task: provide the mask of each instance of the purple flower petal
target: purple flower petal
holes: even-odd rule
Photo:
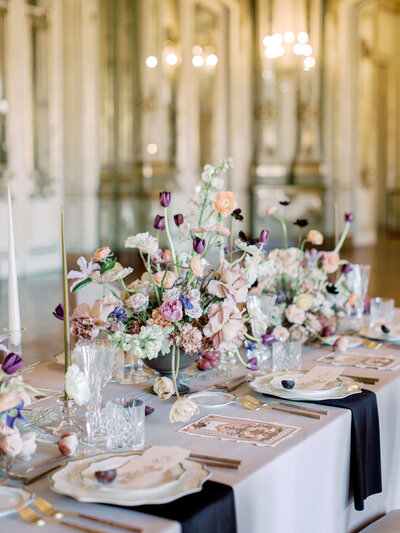
[[[262,340],[262,344],[265,346],[270,346],[276,342],[276,337],[275,339],[274,335],[266,333],[266,334],[261,335]]]
[[[19,370],[23,364],[23,360],[18,354],[14,353],[9,353],[5,358],[2,363],[1,367],[3,371],[4,372],[9,375],[13,374]]]

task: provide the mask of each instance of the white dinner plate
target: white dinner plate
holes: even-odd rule
[[[353,349],[359,346],[363,345],[363,339],[359,337],[355,336],[344,336],[344,337],[347,341],[347,348],[349,349]],[[339,337],[342,337],[339,335],[332,335],[327,337],[323,337],[321,343],[322,345],[326,345],[333,346],[336,341]]]
[[[190,398],[195,400],[196,404],[201,407],[219,407],[224,406],[237,400],[237,395],[228,392],[218,391],[202,391],[190,395]]]
[[[338,380],[342,383],[339,389],[335,387],[320,391],[312,391],[318,393],[312,395],[308,394],[311,391],[293,390],[282,389],[282,390],[275,389],[271,384],[272,378],[279,376],[280,379],[287,379],[286,376],[293,376],[294,373],[301,375],[307,371],[293,371],[291,372],[285,372],[273,373],[263,376],[256,377],[249,385],[257,392],[285,399],[298,401],[309,400],[340,399],[361,392],[362,384],[350,378],[339,376]]]
[[[319,397],[322,393],[323,395],[327,392],[336,392],[342,388],[342,382],[340,379],[336,379],[328,383],[323,384],[320,388],[316,390],[311,389],[311,383],[298,383],[299,378],[303,377],[305,373],[304,371],[295,371],[293,372],[282,372],[274,373],[268,384],[274,391],[279,393],[286,392],[296,397],[300,392],[303,397],[312,398]],[[294,381],[295,385],[293,389],[287,389],[283,387],[282,380],[287,380]]]
[[[139,490],[134,492],[117,489],[113,491],[112,484],[102,486],[98,483],[94,486],[85,482],[82,473],[94,461],[111,457],[116,454],[104,454],[88,458],[77,461],[71,461],[64,467],[53,473],[50,477],[50,485],[53,491],[73,498],[81,502],[104,503],[126,506],[131,506],[151,504],[161,504],[168,503],[188,494],[200,491],[204,482],[212,475],[202,464],[187,460],[182,461],[182,466],[185,470],[184,474],[179,478],[179,482],[172,486],[169,482],[154,493],[146,495],[145,490]]]
[[[20,488],[10,487],[4,486],[0,486],[0,518],[16,511],[17,509],[26,505],[30,502],[32,498],[32,494]]]
[[[384,341],[396,344],[400,344],[400,324],[388,324],[388,328],[390,329],[390,333],[384,333],[382,330],[380,325],[373,327],[365,326],[360,329],[360,335],[369,339],[382,342]]]

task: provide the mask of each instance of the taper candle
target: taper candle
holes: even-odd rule
[[[69,295],[68,280],[67,273],[68,275],[66,252],[65,240],[64,225],[64,215],[63,208],[61,208],[61,230],[62,252],[63,285],[64,313],[64,345],[65,367],[65,373],[66,373],[71,363],[70,342],[70,335],[69,312]]]
[[[9,322],[8,326],[10,334],[10,344],[14,350],[20,351],[21,339],[21,332],[17,277],[13,223],[12,208],[10,187],[8,185],[8,300]]]

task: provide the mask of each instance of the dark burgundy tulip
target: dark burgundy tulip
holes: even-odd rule
[[[201,239],[200,237],[195,237],[193,240],[193,247],[194,251],[200,255],[204,252],[206,246],[206,242],[205,239]]]
[[[342,273],[344,274],[348,274],[352,269],[350,264],[348,263],[346,264],[344,264],[342,268]]]
[[[174,215],[174,221],[177,227],[178,227],[183,224],[184,218],[182,214],[178,214]]]
[[[160,203],[162,207],[167,207],[170,205],[171,199],[171,193],[166,191],[164,191],[159,194],[160,199]]]
[[[269,231],[265,229],[263,229],[260,234],[260,238],[259,239],[261,243],[267,243],[267,242],[269,238]]]
[[[2,370],[7,374],[13,374],[19,370],[23,364],[23,360],[18,354],[14,353],[9,353],[5,358],[1,366]]]
[[[156,215],[154,223],[154,228],[158,230],[164,230],[165,228],[165,217],[158,215]]]
[[[60,303],[55,309],[53,313],[53,316],[58,319],[60,320],[64,320],[64,307],[62,303]]]
[[[276,342],[276,338],[273,336],[275,335],[267,334],[268,333],[261,335],[262,340],[262,344],[265,346],[270,346],[274,343]]]
[[[345,216],[345,222],[347,222],[352,223],[354,220],[354,213],[352,212],[348,213],[345,213],[344,218]]]

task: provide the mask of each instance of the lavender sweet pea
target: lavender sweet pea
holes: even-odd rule
[[[63,321],[64,319],[64,307],[62,303],[58,304],[53,313],[52,313],[54,317],[58,319]]]
[[[205,239],[201,239],[200,237],[195,237],[193,240],[193,247],[194,251],[200,255],[204,252],[206,246],[206,242]]]
[[[177,227],[181,226],[183,224],[184,218],[182,214],[177,214],[173,216],[174,220],[174,221]]]
[[[159,194],[160,199],[160,205],[163,207],[167,207],[170,205],[171,199],[171,193],[166,191],[164,191]]]
[[[275,335],[267,334],[268,333],[261,335],[262,343],[265,346],[272,346],[276,341],[276,340],[274,336]]]
[[[23,364],[23,360],[18,354],[14,353],[9,353],[5,358],[1,366],[2,369],[5,373],[10,375],[13,374],[19,370]]]
[[[165,222],[165,218],[164,216],[156,215],[154,223],[154,228],[157,230],[164,230],[166,226]]]

